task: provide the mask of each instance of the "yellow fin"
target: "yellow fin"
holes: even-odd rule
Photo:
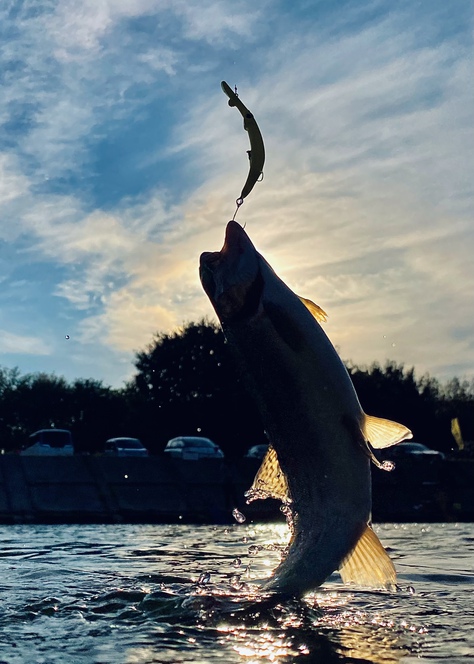
[[[401,442],[404,440],[412,438],[412,432],[405,426],[391,420],[365,415],[364,430],[365,437],[375,449],[379,449],[386,448]]]
[[[314,317],[318,322],[326,322],[328,317],[325,311],[320,307],[309,299],[299,296],[298,296],[300,300],[307,308]]]
[[[344,583],[353,583],[362,586],[376,588],[383,588],[391,590],[395,589],[397,578],[394,565],[374,531],[368,525],[352,552],[346,557],[339,571]]]
[[[458,417],[451,419],[451,432],[454,438],[459,450],[464,450],[464,443]]]
[[[249,502],[261,498],[274,498],[286,502],[290,499],[289,491],[285,475],[280,467],[275,449],[270,444],[251,487],[245,494]]]

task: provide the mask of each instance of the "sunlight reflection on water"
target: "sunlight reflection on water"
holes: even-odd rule
[[[474,651],[472,592],[474,588],[474,524],[386,524],[375,527],[397,565],[401,590],[397,593],[361,591],[343,586],[336,575],[303,601],[269,602],[252,582],[269,576],[289,538],[285,524],[245,524],[226,527],[173,525],[1,526],[2,547],[0,553],[2,604],[0,619],[1,662],[87,663],[214,662],[245,663],[311,661],[392,663],[428,657],[433,661],[467,662]]]

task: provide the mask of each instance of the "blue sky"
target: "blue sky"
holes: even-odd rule
[[[118,387],[133,374],[133,354],[151,342],[155,331],[171,331],[189,321],[215,317],[197,278],[199,254],[222,247],[224,229],[247,174],[247,140],[238,111],[229,108],[219,81],[238,86],[240,96],[258,120],[266,145],[265,177],[246,200],[238,216],[257,247],[292,289],[320,304],[330,316],[325,328],[343,358],[361,364],[393,359],[446,381],[453,376],[474,378],[473,59],[473,4],[467,0],[413,2],[330,0],[303,2],[226,0],[28,0],[0,5],[0,365],[28,372],[43,371],[72,378],[93,377]]]

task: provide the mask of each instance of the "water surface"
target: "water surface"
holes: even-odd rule
[[[337,575],[303,601],[294,601],[272,606],[252,587],[252,581],[269,575],[287,541],[287,528],[282,524],[250,525],[246,523],[227,527],[171,525],[24,525],[0,527],[1,604],[0,617],[0,663],[19,664],[93,663],[97,664],[187,662],[257,663],[262,662],[346,662],[356,663],[473,662],[474,654],[474,524],[386,524],[375,527],[380,538],[388,548],[399,572],[399,593],[367,592],[342,586]]]

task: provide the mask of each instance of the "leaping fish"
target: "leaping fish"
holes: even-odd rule
[[[243,203],[244,199],[251,191],[256,183],[263,174],[263,168],[265,160],[265,152],[263,139],[257,123],[253,115],[242,102],[238,96],[224,80],[221,84],[222,89],[229,98],[228,105],[237,107],[243,118],[243,123],[244,129],[248,132],[251,148],[248,153],[250,164],[248,176],[239,197],[236,202],[238,207]]]
[[[292,516],[292,534],[288,552],[271,577],[263,583],[262,589],[283,595],[299,596],[318,587],[338,569],[344,581],[370,587],[393,588],[397,582],[394,565],[371,527],[371,492],[370,461],[375,459],[371,449],[387,447],[412,437],[410,430],[398,423],[366,415],[363,411],[346,368],[320,325],[325,319],[324,311],[312,302],[299,297],[278,277],[267,262],[256,250],[249,237],[237,222],[229,221],[222,251],[202,253],[200,260],[200,276],[202,284],[216,312],[227,340],[240,365],[244,379],[256,400],[270,445],[248,495],[249,499],[271,497],[281,499]]]

